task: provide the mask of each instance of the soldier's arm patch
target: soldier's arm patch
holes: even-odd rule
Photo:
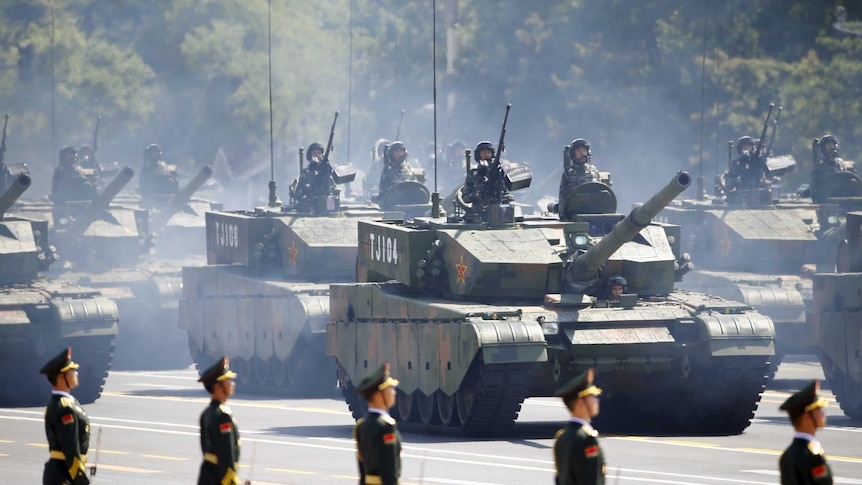
[[[815,480],[826,477],[828,474],[828,470],[825,464],[820,465],[815,467],[811,470],[813,480]]]
[[[221,433],[227,433],[231,431],[231,423],[227,422],[219,425],[219,429]]]
[[[397,443],[396,442],[396,434],[394,433],[388,433],[383,436],[383,442],[388,445]]]
[[[64,425],[72,424],[74,422],[74,418],[73,414],[70,413],[62,417],[61,420]]]
[[[585,457],[588,458],[595,458],[597,457],[599,453],[599,449],[598,445],[591,445],[593,446],[589,446],[584,449]]]

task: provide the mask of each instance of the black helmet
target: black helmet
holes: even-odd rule
[[[627,282],[624,277],[617,275],[613,275],[615,276],[610,276],[607,280],[607,285],[608,289],[614,286],[619,285],[623,287],[623,293],[627,292]]]
[[[395,141],[390,145],[388,147],[389,158],[391,161],[391,155],[394,149],[400,149],[404,150],[404,154],[402,158],[398,162],[404,161],[407,157],[407,150],[403,142],[399,141]]]
[[[474,160],[478,163],[480,162],[479,155],[480,150],[490,150],[492,154],[492,158],[495,155],[496,151],[494,146],[491,142],[487,141],[483,141],[478,143],[473,153]]]
[[[575,152],[576,148],[581,147],[585,147],[587,151],[586,162],[591,158],[591,146],[588,140],[581,138],[579,138],[572,141],[569,147],[569,158],[573,161],[575,161]]]
[[[74,147],[69,145],[66,145],[61,148],[59,152],[59,155],[61,159],[67,154],[72,155],[76,155],[77,153]]]
[[[307,161],[312,162],[312,157],[311,153],[315,150],[319,150],[325,153],[325,149],[322,144],[316,142],[311,144],[307,148],[305,156]]]
[[[736,149],[737,153],[741,155],[742,153],[742,146],[745,144],[750,144],[753,148],[755,145],[755,140],[750,136],[743,136],[738,139]]]
[[[839,141],[837,137],[831,134],[827,134],[820,138],[819,143],[820,148],[821,152],[827,155],[832,155],[832,154],[837,155],[839,148]],[[827,142],[834,142],[835,146],[831,154],[827,154],[824,147]]]

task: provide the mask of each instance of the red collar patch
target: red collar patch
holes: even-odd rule
[[[74,422],[74,418],[73,414],[70,413],[62,417],[61,420],[64,425],[72,424]]]
[[[395,444],[397,440],[396,435],[395,433],[388,433],[383,436],[383,442],[388,445],[391,444]]]
[[[218,427],[221,433],[226,433],[231,431],[231,423],[227,422],[222,424]]]
[[[591,445],[593,446],[589,446],[584,449],[585,457],[588,458],[595,458],[597,457],[599,453],[599,449],[598,445]]]
[[[815,480],[828,476],[828,470],[825,464],[815,467],[811,470],[812,476]]]

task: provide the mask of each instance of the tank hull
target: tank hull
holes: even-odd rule
[[[116,304],[96,290],[62,282],[41,279],[30,283],[3,287],[0,292],[0,369],[5,377],[0,385],[0,406],[43,406],[47,401],[52,386],[37,371],[60,349],[70,345],[75,351],[75,359],[80,365],[79,372],[80,386],[72,392],[83,404],[95,402],[100,396],[112,362],[115,338],[118,333],[118,312]]]
[[[562,384],[592,366],[603,389],[601,422],[605,428],[621,432],[640,430],[647,422],[651,432],[715,433],[740,433],[748,426],[759,401],[774,351],[774,328],[770,319],[740,304],[689,292],[675,292],[663,299],[655,298],[628,308],[573,308],[550,304],[510,306],[437,299],[413,292],[397,282],[331,286],[332,323],[327,326],[327,353],[337,359],[337,380],[354,418],[363,416],[364,406],[353,385],[376,366],[388,360],[400,382],[396,412],[400,427],[420,432],[478,436],[504,434],[513,426],[524,398],[551,396]],[[674,413],[667,412],[668,396],[674,396]]]

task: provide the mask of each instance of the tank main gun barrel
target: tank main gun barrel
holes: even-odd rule
[[[6,213],[17,200],[30,186],[32,181],[30,176],[24,173],[21,173],[15,178],[10,186],[0,197],[0,220],[2,220]]]
[[[568,270],[575,280],[585,281],[592,279],[601,265],[609,259],[611,255],[627,242],[631,240],[644,228],[650,224],[651,220],[677,196],[683,192],[692,182],[691,175],[684,171],[679,171],[668,184],[641,206],[636,208],[627,216],[613,227],[612,231],[606,235],[594,246],[581,255],[574,261],[574,265]]]
[[[134,176],[134,170],[128,166],[123,168],[120,172],[111,182],[90,204],[85,207],[77,218],[72,223],[69,228],[69,233],[76,237],[82,235],[86,230],[101,214],[110,204],[117,195]]]
[[[212,175],[212,168],[208,165],[204,165],[195,177],[174,196],[168,202],[165,206],[154,218],[152,227],[156,232],[165,227],[172,216],[184,208],[194,194]]]

